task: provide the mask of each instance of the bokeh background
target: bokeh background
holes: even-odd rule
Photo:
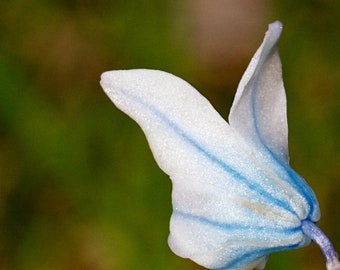
[[[340,1],[324,0],[286,1],[244,0],[145,0],[141,1],[121,0],[83,0],[14,0],[0,2],[0,269],[87,269],[91,270],[174,269],[204,269],[187,260],[175,256],[167,246],[168,224],[171,211],[171,183],[166,175],[156,166],[143,134],[136,124],[115,108],[98,85],[100,74],[104,71],[114,69],[147,68],[166,70],[187,80],[208,97],[219,112],[226,118],[239,80],[252,55],[260,44],[269,23],[277,19],[284,23],[284,32],[279,44],[288,99],[291,165],[313,186],[321,206],[322,218],[319,224],[340,251],[340,159],[339,150],[340,124],[340,88],[339,69],[340,27],[339,23]],[[271,255],[266,269],[324,269],[324,260],[318,247],[314,244],[302,249],[282,252]]]

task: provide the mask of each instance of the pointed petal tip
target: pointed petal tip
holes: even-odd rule
[[[100,77],[101,80],[100,81],[106,80],[108,78],[109,74],[110,73],[113,71],[106,71],[102,73]]]
[[[283,24],[279,21],[277,20],[269,24],[269,30],[281,29],[280,30],[283,28]]]
[[[116,88],[120,88],[129,80],[125,78],[124,74],[126,74],[128,70],[109,70],[111,71],[106,71],[102,73],[100,78],[100,82],[99,82],[103,89],[105,93],[109,94],[112,90]]]
[[[110,86],[117,85],[121,85],[125,83],[131,83],[131,81],[141,80],[141,78],[145,77],[147,74],[152,72],[155,73],[155,71],[154,70],[144,69],[128,69],[124,70],[114,70],[106,71],[102,73],[100,79],[100,83],[102,86],[105,85],[112,85]]]
[[[105,88],[109,85],[110,81],[110,75],[111,71],[105,71],[107,72],[103,72],[100,77],[100,82],[99,82],[102,87],[103,87],[103,88],[105,92]]]
[[[111,71],[106,71],[101,74],[100,79],[100,84],[105,83],[112,82],[113,77],[115,77],[115,74],[119,73],[123,70],[109,70]]]
[[[274,43],[278,40],[282,32],[283,26],[281,22],[279,21],[274,21],[273,23],[269,24],[268,31],[266,32],[266,36],[267,40],[269,40]]]

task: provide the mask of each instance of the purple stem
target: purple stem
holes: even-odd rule
[[[329,263],[338,260],[338,256],[336,251],[335,251],[333,246],[329,239],[327,237],[315,223],[310,221],[311,220],[305,220],[303,221],[302,222],[302,230],[305,235],[306,235],[319,245],[326,259],[326,262]]]

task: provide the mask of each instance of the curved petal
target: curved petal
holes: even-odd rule
[[[145,133],[157,163],[171,178],[173,185],[172,199],[174,212],[171,219],[169,243],[173,251],[180,256],[187,257],[208,268],[237,269],[262,264],[265,257],[271,251],[301,246],[308,242],[302,232],[300,220],[308,217],[310,209],[310,201],[302,196],[286,179],[295,176],[290,169],[257,154],[258,149],[254,148],[241,136],[230,127],[214,109],[206,99],[187,83],[179,78],[168,73],[152,70],[107,71],[101,77],[101,84],[107,94],[117,107],[134,119],[141,127]]]
[[[310,240],[303,236],[299,226],[288,228],[264,226],[264,227],[253,224],[245,227],[243,224],[225,223],[219,223],[193,216],[174,212],[170,225],[171,234],[169,238],[169,244],[172,250],[180,256],[190,258],[199,264],[211,269],[240,270],[259,268],[263,267],[269,253],[280,250],[295,248],[309,244]],[[260,220],[256,218],[256,223]]]
[[[288,164],[288,133],[286,111],[286,97],[282,79],[281,64],[280,59],[278,54],[277,43],[282,31],[282,24],[277,21],[270,25],[263,42],[253,57],[240,82],[237,91],[230,113],[229,118],[230,126],[237,130],[248,142],[252,143],[263,152],[265,147],[282,162]]]
[[[319,207],[317,201],[313,192],[303,178],[298,175],[289,167],[288,146],[288,132],[286,110],[286,97],[282,79],[281,63],[278,52],[277,44],[282,31],[282,25],[278,20],[270,25],[263,42],[256,52],[244,74],[239,84],[229,116],[229,120],[230,126],[234,129],[250,144],[256,149],[260,157],[267,156],[268,162],[281,163],[281,169],[280,166],[272,167],[280,177],[286,181],[306,199],[309,205],[308,218],[314,221],[318,220],[320,215]]]

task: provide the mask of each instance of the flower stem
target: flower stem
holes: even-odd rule
[[[311,220],[306,220],[302,221],[302,230],[304,233],[306,235],[319,245],[319,246],[325,257],[326,261],[326,266],[328,270],[340,270],[340,264],[338,259],[338,255],[329,239],[327,237],[315,223],[310,221]]]

